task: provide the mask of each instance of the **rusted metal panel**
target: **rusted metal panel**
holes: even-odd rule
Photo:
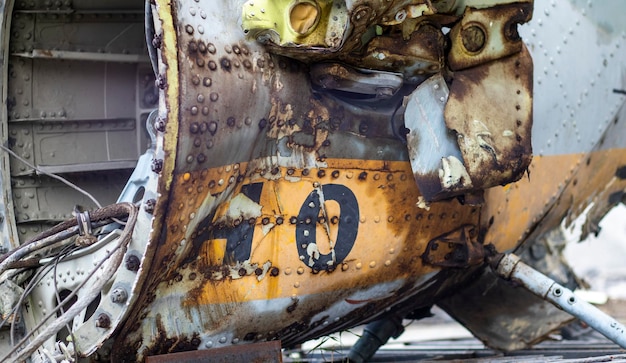
[[[407,30],[408,34],[398,33],[378,36],[370,41],[364,54],[357,57],[349,55],[344,60],[369,68],[403,73],[407,81],[414,83],[421,81],[426,77],[443,69],[445,63],[444,59],[445,39],[440,29],[426,20],[423,20]]]
[[[526,0],[511,4],[499,5],[484,9],[466,8],[461,21],[451,29],[451,48],[448,58],[450,68],[454,71],[462,70],[502,58],[520,52],[524,45],[517,31],[517,25],[531,20],[533,5],[533,0]]]
[[[116,360],[141,359],[149,355],[222,347],[278,339],[290,345],[373,319],[390,306],[405,312],[431,303],[442,286],[453,286],[463,274],[439,274],[438,256],[427,264],[420,258],[429,242],[469,225],[478,226],[479,209],[451,199],[432,205],[428,211],[415,205],[422,195],[415,183],[404,142],[397,135],[399,126],[393,118],[404,94],[398,80],[414,82],[413,77],[435,72],[442,67],[443,35],[431,25],[414,26],[415,34],[400,32],[373,45],[372,55],[382,46],[397,46],[405,35],[411,35],[411,41],[396,54],[384,53],[402,64],[403,73],[384,80],[385,72],[373,71],[371,88],[384,102],[371,107],[349,96],[368,79],[357,72],[357,58],[352,56],[350,65],[340,65],[342,59],[311,67],[307,63],[321,59],[314,56],[304,62],[277,55],[303,51],[262,45],[243,39],[237,20],[240,8],[234,2],[158,3],[161,24],[177,30],[170,42],[177,52],[161,52],[163,69],[176,65],[178,79],[170,80],[170,72],[158,82],[169,95],[170,84],[179,86],[177,98],[163,105],[168,114],[162,131],[167,147],[175,147],[176,164],[161,171],[169,184],[167,204],[161,211],[166,217],[140,302],[118,338],[119,351],[113,353]],[[389,8],[374,14],[368,4],[360,4],[351,17],[364,27]],[[327,72],[334,77],[327,86],[310,78]],[[380,60],[371,64],[376,70],[400,65]],[[376,91],[377,85],[395,87],[388,93]],[[468,265],[478,262],[473,253],[467,254]],[[168,129],[176,118],[176,128]]]
[[[167,207],[160,212],[166,216],[140,301],[120,335],[115,359],[141,359],[148,355],[198,349],[206,349],[277,339],[292,344],[371,319],[386,310],[382,307],[427,305],[444,280],[436,266],[424,265],[420,258],[429,240],[468,224],[477,225],[479,209],[450,200],[424,210],[414,205],[421,195],[412,177],[405,144],[396,136],[398,125],[389,122],[402,95],[393,95],[389,102],[373,107],[355,105],[350,99],[311,87],[309,67],[301,62],[271,54],[257,43],[243,40],[238,24],[236,3],[203,1],[158,4],[162,24],[178,29],[172,43],[179,52],[162,52],[164,64],[177,65],[177,80],[162,79],[166,86],[180,82],[178,97],[165,107],[168,117],[177,117],[177,130],[164,128],[166,145],[176,146],[176,166],[163,172],[171,181]],[[417,300],[415,296],[425,290],[434,291]],[[213,22],[224,26],[208,28]]]
[[[424,266],[418,256],[423,252],[429,238],[434,238],[442,230],[452,230],[465,223],[477,223],[477,209],[462,206],[456,201],[439,204],[426,211],[406,201],[417,199],[416,189],[407,162],[357,162],[328,160],[328,168],[305,169],[289,176],[290,168],[280,168],[274,173],[253,173],[243,179],[229,201],[220,201],[214,214],[201,217],[204,198],[186,194],[172,200],[196,211],[199,217],[188,225],[188,239],[179,223],[168,226],[169,236],[178,235],[181,242],[172,245],[186,249],[180,264],[173,264],[173,273],[155,288],[156,297],[139,317],[144,329],[125,338],[143,341],[138,351],[165,352],[163,344],[152,340],[150,326],[163,326],[162,335],[168,339],[197,334],[202,348],[257,341],[270,338],[283,340],[291,344],[342,327],[348,327],[364,318],[363,309],[385,304],[398,304],[425,288],[439,283],[430,280],[435,269]],[[208,185],[207,194],[220,189],[219,180],[228,181],[236,168],[226,166],[221,170],[209,169],[200,185]],[[182,175],[180,190],[185,191],[199,179]],[[162,314],[163,310],[181,311],[179,314]],[[382,173],[385,164],[391,169]],[[239,170],[245,169],[245,164],[240,164]]]
[[[281,345],[279,341],[272,341],[239,346],[234,346],[210,350],[203,350],[152,356],[146,357],[146,363],[199,363],[203,362],[220,363],[240,362],[261,363],[277,363],[282,362],[282,358]]]
[[[441,307],[487,345],[496,349],[508,351],[523,349],[539,342],[547,334],[572,321],[571,316],[523,289],[519,288],[499,278],[489,270],[484,270],[475,281],[463,288],[456,290],[454,295],[445,298],[437,303]]]
[[[306,1],[298,6],[292,6],[287,2],[263,1],[249,1],[244,3],[242,17],[242,29],[249,39],[255,40],[266,45],[273,53],[286,55],[299,59],[310,57],[317,60],[335,58],[339,52],[348,53],[362,46],[364,38],[372,38],[367,33],[373,25],[393,25],[404,24],[408,29],[405,34],[411,33],[416,24],[414,20],[428,14],[434,14],[435,10],[430,1],[421,0],[403,1],[377,1],[373,3],[361,0],[346,2]]]
[[[520,179],[529,166],[532,156],[531,136],[532,122],[532,61],[526,48],[522,46],[522,51],[514,55],[483,65],[456,72],[450,88],[450,94],[444,115],[447,127],[456,132],[464,163],[474,189],[480,190],[499,185],[503,185]]]
[[[465,225],[456,230],[435,238],[429,242],[424,253],[422,254],[422,258],[425,264],[445,267],[466,268],[472,266],[478,266],[483,264],[486,255],[484,247],[477,241],[478,233],[476,226],[469,225]]]

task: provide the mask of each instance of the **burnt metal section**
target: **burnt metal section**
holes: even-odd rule
[[[369,95],[375,100],[386,99],[391,97],[399,90],[403,83],[403,79],[400,74],[380,71],[373,71],[365,69],[357,69],[337,63],[320,63],[311,65],[311,82],[322,89],[348,92],[363,95]]]
[[[445,65],[445,56],[444,52],[446,40],[440,28],[433,23],[423,19],[413,27],[405,27],[402,32],[389,32],[374,38],[368,43],[365,51],[357,55],[347,55],[344,60],[349,63],[372,69],[378,69],[402,73],[408,82],[417,83],[422,81],[427,77],[444,69]]]
[[[424,263],[436,266],[454,268],[465,268],[482,264],[485,257],[485,249],[477,240],[478,234],[475,226],[469,225],[465,225],[458,229],[440,236],[432,240],[427,244],[425,252],[421,255]]]
[[[491,263],[492,268],[498,276],[516,283],[533,294],[574,316],[623,348],[626,348],[626,327],[615,319],[611,317],[589,303],[577,297],[572,290],[565,287],[524,263],[518,256],[511,254],[503,254]]]
[[[499,278],[489,269],[485,269],[477,278],[464,288],[458,289],[453,294],[436,303],[463,325],[488,346],[495,349],[506,351],[525,349],[541,341],[551,332],[573,321],[573,317],[527,291]]]
[[[510,351],[526,349],[543,340],[547,334],[567,324],[573,320],[572,316],[555,307],[514,283],[500,278],[490,269],[482,270],[477,279],[453,294],[437,303],[488,346],[498,350]],[[579,282],[571,269],[564,260],[561,254],[566,242],[563,232],[560,228],[556,228],[537,239],[530,240],[517,251],[528,264],[569,288],[575,288]]]
[[[447,127],[456,133],[464,164],[471,179],[472,189],[483,190],[490,187],[507,184],[519,180],[526,171],[532,159],[531,133],[532,125],[532,61],[527,49],[522,45],[522,50],[514,55],[475,67],[456,72],[450,87],[450,95],[444,111],[444,115]]]
[[[222,363],[238,362],[267,363],[282,362],[282,354],[280,341],[265,342],[220,348],[209,350],[201,350],[186,352],[149,356],[146,359],[146,363],[192,363],[201,362]]]
[[[499,5],[484,9],[466,8],[461,20],[452,29],[450,33],[451,43],[451,48],[448,58],[449,67],[454,71],[461,70],[499,59],[520,52],[524,46],[522,41],[517,31],[518,24],[526,23],[531,20],[533,8],[533,0],[525,0],[516,3]]]
[[[426,15],[432,15],[435,11],[430,1],[420,1],[408,3],[403,1],[391,1],[375,4],[359,0],[347,4],[343,1],[327,2],[305,2],[299,5],[307,5],[311,7],[308,24],[312,25],[311,32],[303,36],[297,35],[285,21],[297,7],[281,2],[249,1],[243,4],[243,29],[249,39],[265,44],[272,53],[284,55],[308,63],[313,62],[341,60],[346,63],[365,68],[394,72],[401,71],[408,82],[419,83],[426,77],[444,68],[444,50],[445,40],[439,26],[426,20]],[[455,21],[456,17],[450,16],[448,21]],[[315,13],[318,19],[313,21]]]
[[[340,77],[343,64],[355,67],[347,58],[358,59],[358,54],[344,53],[345,58],[320,51],[306,53],[305,49],[275,47],[244,39],[238,21],[238,7],[228,1],[156,2],[155,25],[172,31],[154,34],[162,36],[157,83],[161,91],[159,135],[164,141],[163,167],[154,169],[167,181],[161,192],[167,196],[167,206],[160,198],[153,213],[164,216],[163,224],[155,226],[154,257],[143,272],[146,277],[144,288],[115,341],[122,349],[113,353],[116,360],[142,359],[149,355],[278,339],[290,345],[383,316],[387,307],[409,311],[432,304],[433,296],[455,285],[467,271],[458,269],[437,274],[446,255],[433,254],[431,265],[420,259],[429,241],[444,232],[455,231],[457,239],[467,244],[466,265],[479,263],[472,245],[476,235],[459,227],[478,224],[478,209],[462,205],[455,199],[441,202],[425,212],[414,204],[420,194],[411,176],[406,147],[398,133],[403,125],[393,117],[416,82],[440,69],[444,38],[439,29],[414,24],[389,30],[379,44],[394,45],[409,35],[416,48],[408,48],[395,60],[406,62],[424,53],[426,70],[392,61],[390,66],[409,69],[397,90],[375,90],[379,100],[373,105],[366,100],[350,98],[351,82],[363,80],[352,68],[332,92],[311,79],[317,60],[334,59]],[[390,9],[386,3],[379,9],[360,1],[352,15],[364,32]],[[349,186],[367,208],[343,207],[357,203],[339,185]],[[362,33],[356,31],[345,49],[360,49]],[[336,214],[325,215],[319,200],[323,192]],[[316,251],[318,239],[332,248]],[[362,230],[381,237],[374,244]],[[331,242],[331,228],[342,228]],[[421,43],[420,31],[432,35]],[[401,10],[394,1],[393,16]],[[375,28],[363,41],[378,34]],[[367,255],[378,247],[381,253]]]

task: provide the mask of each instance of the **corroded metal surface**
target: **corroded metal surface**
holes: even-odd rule
[[[574,60],[568,48],[572,35],[594,49],[593,58],[603,69],[589,80],[575,92],[557,81],[560,73],[544,65],[536,84],[555,84],[548,100],[577,98],[555,112],[544,111],[539,128],[540,152],[557,150],[571,154],[537,158],[531,167],[533,179],[525,178],[517,184],[492,188],[519,179],[530,164],[532,68],[528,52],[517,33],[517,24],[530,20],[533,2],[484,0],[448,1],[211,1],[147,3],[150,52],[157,74],[153,83],[145,55],[118,42],[128,30],[128,44],[141,44],[136,3],[129,14],[99,14],[127,4],[115,1],[96,11],[78,0],[47,14],[39,3],[17,4],[6,58],[11,66],[3,138],[18,155],[61,173],[89,172],[78,184],[116,189],[110,178],[99,179],[93,171],[132,167],[135,151],[142,152],[139,119],[158,106],[153,123],[156,135],[119,199],[142,205],[124,263],[89,312],[75,318],[69,330],[81,335],[65,346],[63,333],[48,340],[37,354],[70,355],[73,344],[82,355],[98,350],[98,359],[135,361],[159,354],[279,340],[289,345],[375,319],[403,317],[453,293],[484,263],[484,245],[492,242],[499,251],[515,248],[581,213],[589,213],[585,232],[593,233],[596,220],[624,197],[623,115],[597,125],[601,137],[587,136],[594,115],[569,124],[585,103],[603,106],[593,85],[613,82],[620,44],[599,45],[593,26],[554,31],[561,45],[536,42],[529,49],[553,63]],[[5,157],[3,188],[17,203],[6,202],[7,220],[2,226],[5,245],[15,220],[25,235],[66,215],[73,197],[47,203],[61,193],[40,193],[55,188],[30,176],[36,168]],[[27,325],[30,329],[58,303],[54,292],[80,291],[83,267],[103,258],[101,252],[62,262],[58,286],[38,287],[29,295]],[[103,117],[85,102],[77,109],[87,117],[107,121],[67,122],[77,115],[74,110],[54,108],[80,96],[72,82],[59,94],[36,86],[35,77],[75,73],[66,71],[81,63],[87,77],[103,73],[104,87],[99,84],[85,99],[99,106],[104,98]],[[82,163],[84,153],[71,153],[44,140],[64,135],[75,144],[107,148],[91,153],[92,163]],[[575,19],[560,0],[538,13],[545,20],[526,34],[532,40],[544,33],[555,13]],[[459,321],[485,306],[482,291],[457,295]],[[78,28],[49,44],[36,29]],[[514,338],[533,341],[560,323],[552,321],[540,330],[530,329]],[[486,342],[496,346],[500,337],[482,329]],[[91,23],[103,23],[118,32],[97,32]],[[72,48],[85,34],[90,34],[85,50]],[[96,128],[108,136],[88,143]],[[31,267],[40,262],[30,260],[12,267]],[[464,297],[476,297],[471,310]],[[50,211],[33,205],[50,203]],[[530,308],[528,314],[545,316]]]
[[[172,178],[163,229],[135,316],[123,329],[118,343],[128,348],[115,353],[118,359],[257,341],[276,338],[291,344],[373,318],[382,312],[377,307],[403,304],[412,298],[413,308],[430,303],[432,292],[416,299],[420,291],[437,290],[444,277],[434,277],[439,268],[421,262],[427,243],[443,233],[478,224],[478,207],[464,206],[455,200],[438,203],[426,211],[415,205],[421,195],[413,180],[405,144],[397,136],[397,126],[389,122],[406,91],[390,92],[374,107],[356,102],[347,95],[312,87],[307,63],[269,53],[260,44],[244,40],[235,20],[237,4],[224,3],[217,7],[191,3],[157,4],[163,28],[172,13],[177,35],[169,44],[178,50],[176,56],[162,48],[162,67],[178,65],[177,79],[162,75],[166,104],[162,104],[164,148],[176,145],[176,162],[173,169],[158,171]],[[333,78],[336,90],[352,92],[351,85]],[[206,25],[216,21],[224,25],[213,31]],[[180,87],[176,100],[169,96],[172,87]],[[355,77],[335,66],[337,76]],[[185,313],[172,315],[163,313],[172,309]]]
[[[545,335],[572,321],[571,316],[537,297],[527,291],[497,277],[491,270],[487,269],[480,274],[474,281],[463,288],[457,290],[455,294],[443,299],[437,304],[463,325],[482,341],[487,341],[490,347],[504,351],[512,351],[526,348],[542,340]],[[532,315],[533,319],[526,319]]]
[[[472,189],[472,182],[462,162],[462,156],[456,138],[448,129],[445,123],[444,112],[449,95],[448,86],[441,75],[436,75],[421,83],[412,94],[405,99],[405,127],[410,131],[407,135],[407,145],[415,180],[426,201],[449,198],[454,195],[462,194]]]
[[[451,31],[451,49],[448,59],[451,70],[455,71],[473,67],[517,53],[522,50],[523,44],[517,30],[517,25],[528,22],[532,17],[533,0],[526,0],[511,4],[499,5],[484,9],[466,8],[461,21],[454,26]]]
[[[526,49],[522,46],[522,51],[512,56],[462,71],[456,72],[450,88],[450,96],[444,113],[447,126],[456,132],[460,149],[463,155],[464,164],[471,179],[472,187],[481,190],[498,185],[503,185],[520,179],[529,166],[531,160],[532,96],[532,62]]]
[[[372,7],[354,3],[347,10],[353,29],[336,55],[312,48],[275,45],[245,39],[237,21],[239,6],[250,7],[250,3],[227,2],[207,3],[156,3],[162,30],[158,84],[163,90],[160,111],[163,126],[157,126],[167,158],[155,161],[153,170],[163,175],[162,190],[168,193],[167,205],[157,200],[156,213],[166,216],[161,231],[134,319],[126,324],[117,343],[126,348],[114,353],[118,359],[276,339],[292,344],[374,318],[385,305],[409,310],[430,304],[446,277],[437,274],[446,257],[455,259],[454,266],[470,266],[482,262],[480,243],[476,243],[479,209],[450,200],[434,204],[426,211],[416,204],[422,195],[415,184],[403,138],[398,136],[401,126],[395,123],[399,105],[415,83],[443,68],[444,35],[433,23],[409,21],[423,15],[412,5],[396,3]],[[350,53],[361,42],[364,29],[380,21],[399,30],[369,41],[365,61]],[[434,250],[431,243],[447,233],[458,237],[459,248]],[[461,79],[452,83],[456,97],[462,97]],[[449,277],[445,285],[453,285],[456,278]],[[313,37],[297,38],[305,44]],[[165,30],[176,29],[175,37]],[[374,68],[366,72],[356,67]],[[183,314],[167,314],[172,309]],[[420,255],[433,256],[422,261]],[[323,59],[328,63],[311,63]]]

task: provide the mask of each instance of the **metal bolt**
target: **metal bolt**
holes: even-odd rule
[[[111,302],[121,304],[127,301],[128,295],[125,289],[119,287],[114,289],[111,293]]]
[[[156,200],[154,199],[149,199],[145,202],[144,209],[147,213],[148,213],[152,214],[154,211],[156,203]]]
[[[165,89],[166,85],[166,81],[164,76],[160,74],[159,74],[156,79],[155,82],[156,87],[157,87],[160,89]]]
[[[162,35],[160,34],[155,34],[152,40],[152,46],[155,48],[160,48],[162,44]]]
[[[407,11],[403,9],[399,11],[398,11],[395,16],[395,20],[399,22],[403,22],[406,19],[407,15]]]
[[[270,271],[270,275],[274,277],[279,275],[279,269],[276,267],[272,267],[272,269]]]
[[[160,132],[164,132],[166,127],[165,120],[162,118],[160,117],[156,120],[155,125],[155,129]]]
[[[107,314],[103,313],[99,315],[95,323],[96,327],[107,329],[110,327],[111,323],[110,317]]]
[[[200,130],[200,125],[196,122],[195,122],[190,125],[190,133],[195,134],[199,132]],[[196,114],[197,112],[197,107],[196,109]],[[193,110],[193,108],[191,109]],[[193,111],[191,112],[193,113]]]
[[[472,52],[477,52],[481,50],[485,45],[486,35],[482,28],[476,25],[471,25],[461,31],[461,36],[463,45],[467,51]]]
[[[163,160],[161,159],[153,159],[152,162],[151,167],[152,171],[156,173],[160,173],[162,171],[163,165]]]
[[[126,260],[126,267],[128,270],[136,272],[139,269],[140,265],[140,261],[138,257],[134,255],[130,255]]]

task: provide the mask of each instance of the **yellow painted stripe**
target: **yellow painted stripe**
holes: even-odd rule
[[[261,215],[255,217],[250,260],[251,265],[230,266],[226,272],[220,263],[227,241],[223,238],[203,241],[197,260],[178,271],[182,284],[163,285],[160,294],[168,294],[171,289],[181,292],[189,290],[187,304],[192,305],[280,298],[303,294],[312,294],[356,287],[362,288],[409,277],[416,278],[440,269],[423,265],[421,256],[430,240],[468,224],[477,226],[479,214],[478,208],[461,205],[456,199],[435,204],[428,210],[419,208],[416,204],[420,195],[413,178],[409,163],[353,160],[328,160],[328,168],[311,169],[303,176],[302,171],[285,168],[266,172],[264,176],[255,174],[237,182],[238,177],[248,166],[241,164],[180,175],[175,182],[171,211],[168,217],[168,245],[161,248],[168,250],[181,245],[189,245],[208,226],[196,221],[198,210],[206,199],[224,191],[234,183],[238,185],[230,198],[220,203],[214,222],[225,220],[224,216],[232,213],[231,202],[241,191],[241,186],[253,183],[263,183],[260,197]],[[353,245],[342,264],[337,264],[332,272],[323,269],[317,272],[309,268],[310,256],[298,250],[298,244],[313,237],[297,238],[297,226],[302,220],[294,224],[292,220],[309,207],[306,202],[310,193],[328,185],[338,185],[354,194],[358,204],[359,218],[355,221],[358,231]],[[310,221],[314,226],[319,254],[330,254],[332,242],[337,250],[339,229],[346,218],[340,218],[345,212],[339,206],[341,196],[329,201],[327,194],[325,222]],[[440,260],[452,248],[446,244],[436,252]],[[250,223],[249,218],[241,218],[237,223]]]

